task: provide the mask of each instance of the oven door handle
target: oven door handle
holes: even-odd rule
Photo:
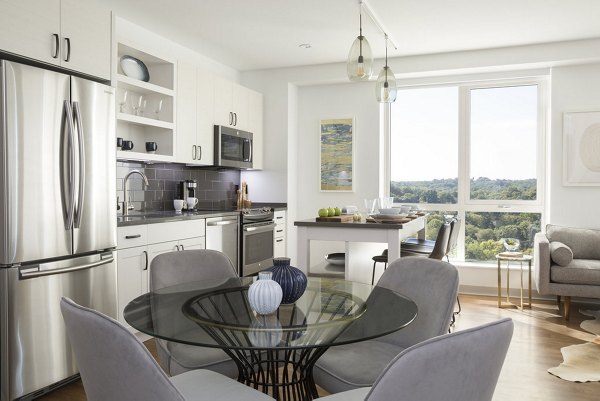
[[[243,230],[245,232],[259,233],[262,232],[273,231],[275,223],[271,222],[272,223],[264,224],[266,225],[256,226],[244,227]]]

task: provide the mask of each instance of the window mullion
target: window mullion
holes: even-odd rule
[[[457,256],[459,260],[464,260],[465,256],[465,214],[466,210],[465,207],[468,200],[469,188],[469,162],[470,158],[468,137],[469,105],[469,92],[467,88],[460,86],[458,94],[459,98],[458,121],[458,148],[459,152],[458,163],[458,201],[456,205],[458,216],[463,221],[459,235],[457,245]]]

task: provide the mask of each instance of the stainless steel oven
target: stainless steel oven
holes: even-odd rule
[[[262,208],[260,209],[246,209],[242,211],[241,250],[241,275],[246,276],[252,275],[272,266],[272,259],[274,255],[274,214],[272,209],[268,208]]]

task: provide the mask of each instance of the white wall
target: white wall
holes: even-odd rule
[[[372,83],[346,83],[330,85],[306,86],[298,88],[298,124],[296,153],[299,161],[295,167],[297,183],[297,219],[307,219],[317,217],[319,208],[353,205],[362,208],[363,199],[377,197],[379,192],[377,179],[378,175],[380,130],[379,123],[380,105],[375,100],[375,91]],[[353,192],[320,192],[320,128],[319,123],[321,119],[354,117],[354,149]],[[311,265],[322,262],[324,255],[331,252],[344,252],[343,243],[331,244],[325,243],[313,244],[311,251]]]
[[[563,174],[563,112],[569,111],[595,110],[600,112],[600,64],[592,64],[579,66],[559,67],[552,69],[551,99],[551,123],[552,127],[550,138],[550,170],[548,217],[547,221],[554,224],[594,228],[600,228],[600,187],[563,186],[562,182]]]

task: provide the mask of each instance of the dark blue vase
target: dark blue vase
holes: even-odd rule
[[[276,281],[281,286],[283,293],[282,304],[291,304],[298,300],[305,291],[307,284],[307,277],[302,271],[297,268],[290,265],[290,258],[284,257],[278,257],[273,259],[273,266],[265,270],[272,272],[272,280]]]

